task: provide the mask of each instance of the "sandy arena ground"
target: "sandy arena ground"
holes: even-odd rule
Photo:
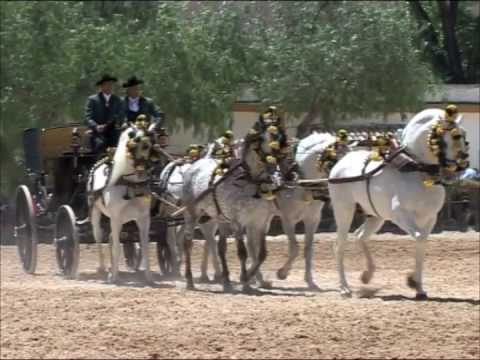
[[[1,246],[1,358],[306,358],[383,358],[478,359],[480,355],[480,245],[478,232],[433,234],[428,242],[424,276],[425,287],[430,297],[428,301],[414,301],[414,291],[406,286],[405,275],[413,267],[414,241],[408,237],[389,234],[376,235],[370,242],[378,270],[368,289],[378,291],[369,298],[360,298],[361,283],[359,277],[364,265],[364,258],[354,242],[349,242],[346,263],[348,278],[355,293],[352,299],[342,299],[337,290],[337,277],[332,249],[334,234],[317,234],[315,248],[315,278],[321,291],[308,291],[303,282],[303,258],[299,257],[289,278],[283,281],[275,280],[275,272],[286,258],[287,246],[284,236],[269,238],[269,255],[263,269],[267,278],[273,280],[272,290],[259,289],[253,296],[236,292],[225,295],[218,284],[199,284],[194,292],[186,291],[184,280],[168,281],[155,276],[157,287],[144,287],[139,275],[122,271],[123,284],[119,286],[108,285],[95,273],[97,258],[94,245],[82,245],[79,280],[65,280],[55,274],[55,256],[51,245],[40,245],[37,274],[33,276],[22,273],[14,246]],[[229,260],[233,280],[238,281],[239,270],[234,243],[229,243]],[[194,266],[198,271],[202,242],[197,241],[194,250]],[[155,259],[152,269],[159,270]]]

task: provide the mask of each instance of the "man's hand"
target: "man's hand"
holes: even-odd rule
[[[96,128],[97,131],[101,133],[105,130],[105,126],[107,125],[97,125]]]

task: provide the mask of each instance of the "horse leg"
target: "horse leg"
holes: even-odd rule
[[[266,231],[258,237],[263,236],[263,238],[256,239],[255,232],[251,232],[251,234],[248,234],[247,237],[248,252],[251,259],[258,259],[260,250],[258,245],[263,241],[266,241]],[[258,286],[264,289],[272,289],[272,282],[264,279],[262,272],[259,267],[256,276]]]
[[[337,236],[335,246],[334,245],[337,267],[337,271],[339,275],[340,285],[340,292],[342,296],[351,296],[351,290],[346,279],[344,265],[344,253],[349,231],[355,212],[355,203],[344,199],[338,199],[337,202],[334,198],[336,192],[331,191],[333,209],[337,226]]]
[[[232,288],[229,276],[229,271],[226,259],[227,241],[227,237],[223,235],[225,234],[220,233],[220,235],[218,243],[218,252],[220,259],[222,267],[223,287],[225,292],[231,291]]]
[[[92,225],[94,238],[96,242],[97,246],[98,253],[99,259],[99,265],[97,269],[97,273],[104,274],[105,272],[105,268],[103,250],[102,252],[103,231],[101,227],[101,214],[100,210],[93,205],[91,212],[90,220]]]
[[[277,278],[283,280],[287,278],[292,266],[294,261],[298,255],[299,250],[298,249],[298,244],[296,238],[295,229],[295,225],[286,217],[282,215],[282,226],[284,231],[288,238],[289,251],[289,255],[287,261],[277,272]]]
[[[170,232],[168,236],[170,237],[170,233],[173,240],[174,239],[175,239],[176,253],[176,273],[180,275],[180,270],[183,258],[184,240],[184,225],[182,225],[177,228],[169,229]]]
[[[137,219],[136,221],[139,232],[140,239],[141,253],[141,265],[140,267],[144,272],[145,279],[147,283],[152,284],[153,280],[152,275],[150,270],[149,247],[150,238],[149,234],[150,228],[150,216],[147,215],[141,219]]]
[[[184,215],[185,220],[184,235],[184,244],[185,264],[185,268],[186,288],[190,290],[194,289],[193,277],[192,273],[191,260],[191,252],[193,245],[193,238],[195,226],[195,222],[193,214],[191,210],[187,210]]]
[[[218,251],[217,250],[217,246],[215,241],[213,241],[210,245],[210,249],[212,256],[212,262],[214,269],[214,281],[216,282],[220,282],[223,278],[222,272],[222,268],[220,264]],[[223,237],[227,239],[229,234],[229,230],[228,225],[224,224],[219,224],[218,229],[219,235],[219,239]]]
[[[118,283],[118,271],[120,251],[120,232],[123,225],[117,221],[113,220],[115,217],[111,217],[110,221],[111,233],[110,245],[111,249],[111,265],[108,280],[109,283]]]
[[[373,217],[369,216],[363,224],[355,231],[355,235],[360,246],[362,250],[365,255],[367,263],[367,270],[362,272],[361,281],[365,284],[369,283],[372,278],[376,268],[370,251],[367,245],[367,242],[371,235],[378,231],[384,223],[383,219],[379,217]]]
[[[305,274],[304,279],[310,289],[317,289],[318,287],[314,281],[312,276],[313,256],[313,247],[314,235],[317,229],[320,222],[321,213],[317,218],[313,219],[304,219],[305,231],[304,257],[305,259]]]
[[[179,274],[179,264],[177,246],[176,234],[175,231],[166,225],[165,226],[167,227],[164,233],[166,237],[167,246],[169,247],[170,251],[170,261],[172,265],[171,274],[171,275],[175,276]]]
[[[201,272],[200,281],[209,283],[210,279],[208,277],[208,258],[211,251],[212,243],[215,249],[215,234],[217,226],[213,222],[203,224],[199,225],[200,228],[205,238],[205,243],[204,243],[202,260],[201,267]],[[216,255],[216,249],[212,255]]]
[[[267,255],[266,242],[266,233],[264,225],[263,228],[256,228],[254,232],[254,237],[253,241],[257,241],[259,246],[258,251],[258,255],[253,259],[253,263],[251,267],[247,272],[245,281],[248,282],[252,277],[256,275],[259,270],[260,266],[262,265],[265,260]]]
[[[246,263],[248,255],[246,247],[245,248],[244,238],[241,226],[236,226],[236,229],[234,230],[236,243],[237,247],[237,256],[239,257],[241,269],[240,276],[240,280],[242,283],[245,290],[248,286],[248,281],[249,279],[247,275],[247,268]]]
[[[414,274],[410,273],[407,278],[407,286],[416,290],[416,299],[423,299],[427,298],[427,295],[423,288],[423,268],[425,253],[426,240],[434,226],[436,219],[435,217],[426,222],[423,232],[417,224],[413,214],[402,209],[398,209],[394,213],[393,221],[412,236],[416,241],[415,266],[415,270]]]

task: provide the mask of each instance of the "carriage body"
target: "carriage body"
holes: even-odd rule
[[[86,127],[74,124],[59,127],[45,128],[30,128],[24,130],[23,136],[25,175],[24,183],[17,188],[15,196],[16,207],[15,224],[15,235],[19,256],[24,270],[29,273],[34,273],[36,268],[37,246],[40,239],[53,242],[56,248],[57,260],[60,270],[65,275],[73,275],[78,265],[78,255],[80,238],[91,238],[91,230],[88,221],[88,211],[86,195],[86,181],[88,177],[88,172],[95,162],[96,158],[88,146],[88,135]]]
[[[90,171],[98,159],[98,155],[91,151],[88,128],[77,123],[62,126],[47,128],[26,128],[23,133],[25,177],[22,185],[17,188],[16,195],[15,237],[19,255],[24,271],[28,273],[34,273],[36,268],[37,246],[39,241],[50,242],[56,247],[57,263],[61,274],[68,277],[74,277],[77,271],[80,243],[90,243],[94,241],[90,222],[86,187]],[[132,269],[138,268],[140,260],[140,253],[138,247],[138,234],[136,225],[132,222],[125,225],[121,234],[127,266]],[[166,223],[162,218],[157,217],[151,227],[151,237],[157,239],[157,254],[161,258],[162,272],[171,267],[164,262]],[[102,221],[105,237],[102,241],[107,242],[110,231],[108,218],[104,217]]]

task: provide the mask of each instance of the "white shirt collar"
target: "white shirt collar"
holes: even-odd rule
[[[110,98],[112,94],[110,94],[102,93],[107,103],[108,101],[109,103]]]
[[[128,106],[130,110],[135,112],[139,111],[139,97],[131,98],[133,97],[128,97]]]

